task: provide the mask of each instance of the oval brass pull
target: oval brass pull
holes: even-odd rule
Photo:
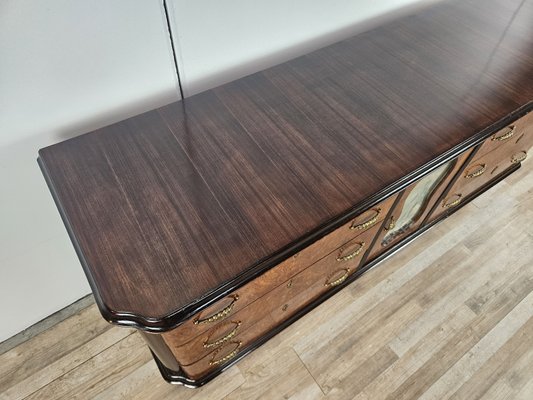
[[[204,349],[205,348],[210,348],[218,346],[226,342],[235,336],[237,333],[241,324],[241,321],[230,322],[236,326],[228,333],[222,337],[213,341],[209,341],[211,340],[211,334],[203,344]]]
[[[350,272],[350,268],[346,268],[344,269],[338,270],[329,275],[326,281],[324,286],[328,287],[332,287],[340,285],[341,283],[345,281],[348,276]],[[344,271],[344,274],[340,277],[335,280],[331,281],[329,280],[333,277],[340,271]]]
[[[358,224],[351,224],[350,229],[364,230],[376,224],[378,221],[379,216],[381,212],[381,208],[373,209],[374,212],[375,210],[375,215],[373,216],[368,220],[362,223]]]
[[[491,139],[493,141],[504,141],[510,138],[514,135],[515,131],[515,127],[514,125],[506,128],[507,130],[505,133],[499,136],[494,135]]]
[[[240,347],[241,347],[242,343],[241,341],[237,341],[235,342],[231,342],[226,345],[227,347],[231,344],[235,344],[237,346],[231,352],[224,356],[218,359],[216,359],[216,357],[225,346],[221,347],[214,351],[213,356],[209,363],[210,366],[213,366],[221,364],[226,362],[230,360],[235,357],[238,353]]]
[[[340,262],[343,261],[347,261],[352,259],[356,257],[360,254],[363,249],[365,245],[365,244],[364,240],[363,242],[358,242],[359,246],[356,250],[349,254],[343,256],[342,253],[345,249],[346,248],[341,248],[339,254],[336,259],[336,260]]]
[[[527,157],[527,153],[526,151],[522,151],[516,154],[511,157],[511,162],[515,164],[524,161]]]
[[[231,303],[223,309],[217,312],[216,313],[205,318],[199,318],[194,321],[194,324],[198,325],[199,324],[211,323],[219,320],[224,318],[231,313],[236,301],[239,299],[239,295],[232,295],[234,296],[229,296],[233,298],[232,299]]]
[[[384,229],[388,231],[394,229],[396,225],[396,221],[393,215],[392,217],[391,215],[390,222]]]
[[[475,166],[478,167],[475,171],[471,173],[467,173],[465,176],[465,178],[470,179],[481,176],[486,170],[486,164],[479,164]]]
[[[445,200],[443,204],[443,207],[447,208],[451,208],[456,206],[461,202],[462,198],[462,194],[456,194],[453,196],[457,196],[457,199],[454,200],[450,202],[449,203]],[[449,198],[448,199],[449,201]]]

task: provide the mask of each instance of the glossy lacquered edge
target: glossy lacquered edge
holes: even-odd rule
[[[188,377],[181,371],[174,371],[166,367],[152,351],[152,355],[164,379],[171,384],[181,385],[191,388],[197,388],[204,385],[238,362],[240,360],[312,310],[360,277],[382,261],[388,258],[427,231],[438,223],[452,214],[467,204],[479,195],[492,187],[520,168],[522,164],[518,163],[510,167],[495,178],[468,196],[456,207],[444,213],[437,218],[413,233],[364,266],[346,279],[343,283],[328,291],[313,301],[257,340],[248,346],[244,348],[229,362],[198,379],[192,379]]]
[[[149,332],[165,332],[173,329],[194,315],[256,278],[262,274],[344,224],[361,212],[377,204],[386,198],[402,190],[421,177],[456,157],[463,152],[477,145],[510,123],[523,116],[533,109],[533,100],[507,116],[444,153],[362,202],[349,209],[339,216],[326,222],[298,240],[293,242],[266,258],[259,260],[244,272],[188,305],[164,316],[144,316],[122,310],[113,310],[108,307],[103,300],[81,249],[76,239],[66,214],[57,196],[53,181],[48,174],[45,163],[40,156],[37,160],[51,193],[88,280],[101,313],[108,322],[119,325],[133,327]]]

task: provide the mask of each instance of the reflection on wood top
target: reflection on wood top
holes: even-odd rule
[[[269,265],[282,248],[288,251],[318,229],[354,211],[378,192],[384,193],[408,175],[423,171],[435,157],[460,148],[461,144],[522,108],[530,108],[533,92],[533,0],[464,0],[442,2],[423,11],[291,61],[169,105],[39,151],[40,161],[77,248],[105,317],[116,322],[137,324],[154,329],[168,329],[200,304],[212,300]]]

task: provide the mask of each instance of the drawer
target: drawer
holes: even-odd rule
[[[163,334],[175,347],[188,342],[197,336],[205,332],[221,321],[232,316],[239,310],[261,297],[309,266],[351,239],[377,226],[385,217],[394,202],[396,196],[393,195],[377,205],[360,214],[349,222],[299,252],[223,299],[191,318],[175,329]]]
[[[245,310],[251,324],[241,325],[235,335],[191,365],[182,365],[182,369],[193,377],[193,375],[202,375],[211,369],[230,360],[237,355],[240,350],[272,329],[325,292],[341,284],[354,272],[361,266],[361,262],[380,226],[375,225],[348,242],[308,268],[298,274],[259,300],[248,306]],[[247,330],[243,327],[251,325]]]
[[[215,350],[220,346],[231,340],[239,334],[253,326],[268,313],[275,308],[282,305],[299,290],[302,290],[306,283],[306,277],[309,272],[309,268],[300,273],[295,277],[289,279],[249,305],[242,309],[237,311],[229,317],[219,322],[208,330],[195,337],[187,343],[181,344],[175,340],[176,336],[171,333],[163,334],[165,341],[181,366],[186,366],[192,364]]]
[[[291,296],[279,296],[280,300],[272,313],[276,320],[284,319],[283,314],[290,315],[313,300],[332,288],[341,284],[352,274],[362,266],[362,262],[379,230],[380,225],[376,225],[345,244],[292,278],[290,281]]]
[[[295,264],[309,266],[332,252],[352,239],[372,230],[382,222],[391,208],[396,198],[396,195],[392,195],[384,201],[360,214],[347,223],[311,245],[300,252],[293,257]],[[304,268],[293,268],[295,273]]]
[[[278,324],[267,314],[249,329],[240,334],[208,354],[193,364],[180,367],[191,379],[196,379],[204,375],[209,371],[222,365],[230,361],[238,355],[239,351],[251,344],[265,332],[268,332]]]
[[[172,335],[165,335],[164,339],[173,354],[180,365],[185,366],[192,364],[218,348],[229,342],[242,332],[250,328],[262,319],[269,308],[273,306],[269,301],[273,299],[267,294],[246,307],[237,312],[229,318],[225,319],[185,344],[176,344]]]
[[[443,213],[457,207],[462,201],[466,197],[488,183],[514,164],[523,161],[527,156],[526,150],[519,150],[521,147],[513,146],[500,146],[481,157],[477,157],[467,165],[452,187],[446,194],[444,198],[432,215],[430,219],[435,219]],[[489,137],[488,141],[492,140]]]
[[[497,176],[511,166],[513,163],[518,162],[527,156],[527,152],[515,151],[511,148],[499,148],[473,161],[467,166],[454,185],[454,191],[462,193],[465,196],[473,192]]]
[[[533,111],[524,116],[504,128],[493,135],[485,141],[478,151],[475,157],[476,159],[480,158],[497,149],[508,152],[516,152],[524,150],[527,151],[533,144]]]
[[[288,315],[299,303],[293,300],[303,293],[308,302],[330,288],[342,283],[347,277],[357,269],[364,255],[377,232],[379,225],[375,225],[360,234],[314,264],[289,279],[262,297],[246,307],[236,312],[229,318],[223,320],[208,330],[184,344],[175,341],[172,332],[163,335],[165,341],[178,361],[182,365],[189,365],[211,352],[218,346],[229,341],[258,322],[265,314],[276,309],[281,309],[287,305],[283,311]]]

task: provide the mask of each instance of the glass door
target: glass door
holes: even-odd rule
[[[418,229],[428,213],[443,191],[446,185],[444,183],[449,181],[448,177],[451,177],[456,169],[457,158],[444,164],[420,179],[404,190],[400,198],[391,215],[387,220],[380,234],[370,253],[369,260],[383,252]]]

